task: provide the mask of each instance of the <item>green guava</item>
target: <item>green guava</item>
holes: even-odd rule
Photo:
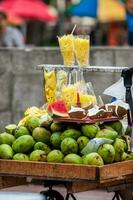
[[[85,146],[86,146],[89,141],[88,137],[84,136],[80,136],[77,141],[78,147],[79,147],[79,151],[80,153]]]
[[[30,134],[29,130],[25,127],[24,126],[20,126],[16,128],[14,134],[15,138],[17,138],[24,135],[30,135]]]
[[[93,165],[100,166],[104,165],[104,163],[102,157],[97,153],[93,152],[93,153],[88,154],[82,157],[83,161],[83,164],[88,165]]]
[[[84,136],[88,137],[90,139],[94,138],[96,135],[99,129],[99,127],[98,126],[94,124],[95,125],[90,125],[86,124],[88,125],[82,125],[81,129]]]
[[[29,116],[25,124],[28,129],[32,132],[35,128],[39,127],[40,123],[39,121],[40,121],[39,117],[33,116],[30,117]]]
[[[114,140],[117,138],[118,134],[116,131],[107,129],[103,129],[97,132],[99,133],[96,134],[96,138],[105,138],[109,139]]]
[[[47,156],[47,162],[58,163],[62,163],[64,160],[64,156],[62,152],[58,150],[52,150]]]
[[[0,136],[0,144],[7,144],[11,146],[14,141],[15,141],[15,137],[12,135],[8,133],[1,133]]]
[[[0,147],[0,158],[3,159],[12,159],[13,157],[14,152],[13,151],[10,145],[6,144],[1,144]]]
[[[71,153],[71,154],[66,155],[64,158],[64,162],[67,163],[78,164],[82,164],[83,163],[82,159],[79,155]]]
[[[27,153],[31,151],[34,146],[35,142],[32,136],[28,135],[25,135],[21,136],[14,141],[12,147],[15,152],[20,153]]]
[[[37,142],[34,146],[34,150],[40,150],[44,151],[46,155],[51,151],[50,147],[46,144],[42,142]]]
[[[66,138],[68,137],[72,138],[76,140],[81,136],[81,132],[79,130],[73,129],[68,129],[64,131],[61,135],[61,141]]]
[[[55,149],[60,149],[61,141],[61,132],[56,132],[52,134],[50,138],[50,141],[52,145]]]
[[[75,140],[72,138],[68,138],[70,137],[66,138],[61,142],[61,150],[64,155],[66,155],[72,153],[77,153],[78,151],[78,145],[76,141],[77,140]]]
[[[26,154],[20,153],[18,153],[13,156],[13,160],[21,160],[28,161],[29,159],[29,158]]]
[[[114,147],[110,144],[104,144],[100,146],[98,150],[98,153],[102,158],[105,164],[110,164],[114,161],[115,155],[115,151]]]
[[[32,133],[33,138],[38,142],[42,142],[48,144],[50,143],[50,139],[51,135],[50,130],[49,132],[46,128],[40,127],[38,127],[34,129]]]
[[[64,127],[64,124],[62,123],[57,122],[53,122],[50,127],[51,131],[54,132],[62,131]]]
[[[115,121],[117,122],[112,122],[110,125],[117,133],[121,135],[122,133],[122,123],[119,121]]]
[[[10,124],[6,126],[5,129],[6,132],[13,135],[16,128],[17,128],[16,124]]]
[[[115,160],[116,162],[120,162],[122,158],[122,154],[124,153],[125,145],[125,141],[124,140],[120,138],[116,138],[116,139],[113,145],[115,150]]]
[[[131,155],[125,152],[124,151],[121,157],[121,161],[131,160]]]
[[[35,151],[31,152],[30,156],[30,160],[33,161],[39,161],[46,162],[47,158],[46,153],[44,151],[40,150],[33,150]]]

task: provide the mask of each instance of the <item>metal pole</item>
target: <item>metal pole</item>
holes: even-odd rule
[[[130,110],[128,112],[128,119],[129,125],[130,125],[132,129],[131,136],[131,151],[133,154],[133,102],[131,89],[132,85],[132,78],[133,72],[133,68],[129,68],[122,71],[122,76],[124,79],[124,85],[126,89],[126,101],[129,105]]]

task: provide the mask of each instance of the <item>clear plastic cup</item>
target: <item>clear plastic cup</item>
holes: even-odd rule
[[[79,67],[87,67],[89,65],[90,55],[90,36],[88,35],[77,35],[79,36],[75,36],[74,41],[74,48],[76,60],[78,64]]]
[[[74,42],[73,35],[71,34],[67,34],[69,35],[65,35],[61,37],[58,37],[59,45],[62,56],[63,56],[64,66],[68,67],[72,67],[73,66],[75,62],[74,47]]]

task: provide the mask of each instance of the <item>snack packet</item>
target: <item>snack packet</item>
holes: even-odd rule
[[[59,100],[61,98],[61,94],[62,88],[66,86],[67,84],[68,74],[69,73],[64,70],[60,70],[56,72],[56,77],[57,81],[56,88],[56,99]]]
[[[69,72],[68,78],[68,82],[67,85],[64,86],[61,91],[61,99],[65,101],[64,102],[66,103],[68,109],[72,108],[70,107],[72,106],[76,106],[77,100],[77,89],[75,85],[73,84],[74,82],[73,71]]]
[[[92,105],[95,105],[97,102],[96,97],[94,92],[93,87],[91,82],[87,82],[89,83],[83,83],[85,84],[82,83],[79,88],[79,92],[80,90],[79,94],[81,106],[82,108],[86,108]]]
[[[51,70],[45,70],[44,73],[44,92],[46,99],[46,101],[49,102],[47,103],[52,102],[56,100],[56,77],[55,70],[53,69]]]

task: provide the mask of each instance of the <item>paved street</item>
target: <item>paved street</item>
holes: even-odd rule
[[[113,193],[107,193],[106,191],[98,190],[92,190],[90,191],[78,193],[75,194],[75,196],[77,199],[78,200],[111,200],[113,196]],[[44,190],[43,186],[35,185],[37,186],[33,185],[26,185],[22,186],[14,187],[2,190],[3,191],[15,191],[19,192],[17,191],[26,192],[38,192],[38,193],[43,190]],[[66,195],[66,191],[64,187],[55,187],[54,189],[58,190],[57,191],[61,192],[64,197]],[[7,198],[6,200],[8,200]]]

